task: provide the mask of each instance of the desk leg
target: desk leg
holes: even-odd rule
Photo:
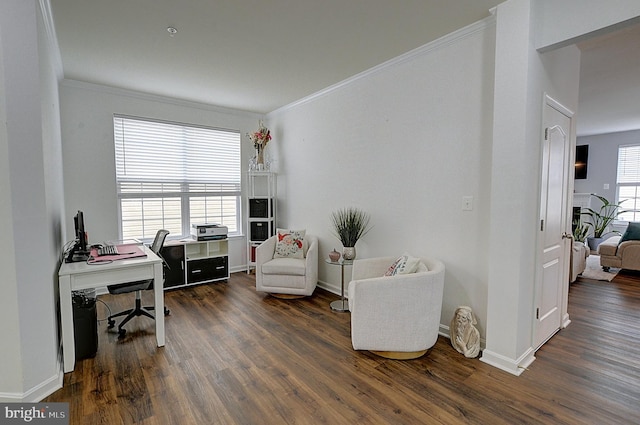
[[[61,317],[61,327],[63,354],[64,373],[71,372],[74,370],[75,360],[74,328],[73,319],[73,312],[71,290],[71,276],[63,276],[59,278],[59,290]]]
[[[164,293],[162,273],[162,263],[158,263],[154,265],[154,290],[155,302],[154,300],[155,316],[156,332],[157,346],[160,347],[165,345],[165,327],[164,304]]]

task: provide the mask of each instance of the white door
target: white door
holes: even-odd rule
[[[572,113],[547,96],[545,100],[543,123],[544,127],[540,214],[540,239],[541,259],[537,276],[534,339],[534,347],[538,348],[560,329],[566,310],[566,296],[568,292],[570,250],[572,240],[569,236],[571,232],[569,197],[569,188],[572,157],[570,157],[571,140],[570,136]]]

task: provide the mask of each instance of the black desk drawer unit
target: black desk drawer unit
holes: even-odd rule
[[[188,283],[192,283],[218,279],[225,279],[228,275],[228,257],[218,257],[214,258],[211,258],[187,261],[187,277]]]
[[[168,265],[165,269],[165,289],[175,289],[197,284],[228,280],[229,276],[228,245],[228,239],[205,241],[198,241],[190,240],[172,241],[167,242],[160,253]]]

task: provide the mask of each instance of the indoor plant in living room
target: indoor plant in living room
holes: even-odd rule
[[[589,230],[589,226],[582,222],[578,220],[574,220],[573,225],[573,237],[575,242],[586,243],[587,237]]]
[[[370,230],[369,222],[370,218],[369,214],[359,209],[350,207],[338,210],[332,213],[332,224],[334,233],[340,240],[344,247],[343,256],[344,260],[353,260],[356,255],[355,248],[356,242]]]
[[[587,242],[591,250],[597,251],[598,245],[607,238],[603,237],[610,233],[619,234],[619,232],[614,230],[609,230],[609,227],[616,218],[621,214],[627,212],[627,210],[621,210],[620,204],[612,204],[609,200],[602,196],[594,194],[590,194],[601,202],[601,207],[597,210],[590,208],[585,208],[585,211],[581,214],[588,216],[591,220],[584,222],[591,228],[593,235],[587,238]]]

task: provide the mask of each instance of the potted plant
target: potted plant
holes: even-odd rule
[[[597,250],[598,245],[605,239],[604,236],[609,233],[619,234],[619,232],[614,230],[610,231],[608,230],[611,223],[621,214],[627,212],[627,210],[621,210],[620,204],[613,204],[604,197],[595,194],[591,194],[591,196],[595,197],[602,203],[601,207],[597,210],[590,208],[585,208],[585,211],[581,213],[590,217],[590,221],[586,221],[586,225],[590,227],[593,233],[593,236],[587,238],[587,242],[591,250]]]
[[[332,213],[332,221],[333,231],[335,235],[340,240],[344,247],[343,256],[344,260],[353,260],[355,257],[355,246],[358,240],[370,230],[369,222],[371,217],[366,213],[356,208],[344,208],[336,211]]]
[[[589,226],[582,222],[578,220],[574,220],[573,225],[573,235],[574,241],[584,243],[586,242],[589,230]]]

